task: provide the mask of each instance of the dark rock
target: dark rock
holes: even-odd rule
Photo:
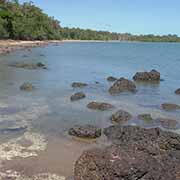
[[[79,93],[74,93],[76,94],[72,95],[70,99],[72,100],[70,101],[75,101],[85,98],[87,96],[82,92],[77,92]]]
[[[88,84],[79,82],[74,82],[73,84],[72,82],[72,87],[75,88],[82,88],[88,86]]]
[[[37,66],[37,67],[45,69],[47,69],[46,65],[40,62],[36,64]]]
[[[126,91],[135,92],[136,90],[136,85],[131,81],[124,78],[121,78],[115,82],[110,88],[109,91],[111,95],[116,94]]]
[[[127,147],[136,148],[140,150],[145,151],[152,155],[157,155],[161,152],[159,151],[170,150],[180,151],[180,136],[177,134],[170,132],[164,131],[158,128],[147,129],[136,126],[123,126],[117,125],[115,126],[111,126],[107,128],[104,129],[104,133],[108,138],[110,140],[114,143],[118,145]]]
[[[175,93],[175,94],[180,95],[180,88],[176,90]]]
[[[145,122],[149,123],[153,121],[153,117],[152,119],[151,114],[140,114],[139,116],[138,114],[138,119],[143,120]]]
[[[164,103],[161,105],[162,109],[163,109],[167,111],[171,111],[175,110],[180,109],[180,106],[175,104],[169,103]]]
[[[38,69],[47,69],[47,68],[44,64],[39,62],[39,63],[36,64],[32,63],[25,63],[19,62],[21,63],[17,62],[19,63],[11,64],[9,66],[18,68],[22,68],[31,70]]]
[[[155,157],[151,156],[144,152],[132,149],[120,148],[116,145],[112,145],[103,149],[95,149],[87,151],[83,153],[75,164],[74,175],[74,180],[179,180],[179,171],[180,169],[179,160],[171,158],[170,156],[162,155],[162,157]]]
[[[97,138],[101,136],[101,129],[95,126],[91,125],[86,125],[82,126],[76,126],[70,129],[69,131],[69,135],[78,137],[83,138]]]
[[[30,83],[24,83],[24,84],[20,86],[20,89],[24,91],[31,91],[35,89],[35,87]]]
[[[113,144],[111,146],[103,148],[85,151],[75,163],[74,176],[75,180],[131,180],[180,180],[180,135],[171,132],[163,131],[158,128],[147,129],[135,126],[123,126],[117,125],[109,127],[104,130],[105,135],[111,140]]]
[[[138,72],[134,75],[133,79],[136,81],[160,81],[160,73],[158,71],[154,70],[153,70],[149,72]]]
[[[107,79],[107,81],[113,82],[117,80],[118,80],[118,79],[112,76],[109,76]]]
[[[87,106],[89,109],[98,110],[104,111],[107,110],[112,109],[114,106],[108,103],[100,102],[92,102],[87,105]]]
[[[158,120],[163,128],[170,129],[177,129],[178,122],[176,120],[167,118],[159,118]]]
[[[24,55],[21,57],[28,57],[28,55]]]
[[[122,123],[126,122],[132,118],[131,114],[123,110],[120,110],[118,111],[111,116],[112,123],[113,122],[118,123]]]

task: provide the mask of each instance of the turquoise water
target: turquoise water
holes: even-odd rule
[[[27,51],[18,51],[5,56],[0,56],[0,111],[1,119],[4,120],[4,115],[7,115],[5,119],[21,121],[29,126],[34,131],[40,132],[44,134],[49,138],[63,138],[66,143],[70,142],[69,138],[66,131],[75,124],[85,124],[89,123],[104,127],[111,125],[109,118],[112,113],[119,109],[125,109],[133,115],[133,120],[128,123],[133,124],[139,124],[144,126],[143,122],[136,121],[137,115],[141,113],[151,113],[154,118],[163,117],[169,117],[175,119],[180,122],[180,111],[170,112],[165,112],[159,108],[162,103],[168,102],[180,104],[180,96],[175,95],[174,91],[180,87],[180,80],[179,76],[180,70],[180,44],[172,43],[79,43],[69,43],[63,43],[57,46],[51,45],[46,47],[34,48],[31,52]],[[123,77],[131,79],[137,71],[148,71],[152,69],[155,69],[161,72],[161,78],[164,80],[158,84],[153,84],[137,83],[138,92],[136,94],[124,93],[117,96],[112,96],[108,93],[108,89],[112,84],[106,81],[107,76]],[[15,62],[40,62],[44,63],[48,66],[48,70],[33,70],[17,69],[7,65]],[[112,111],[102,112],[88,110],[86,106],[90,101],[101,101],[113,104],[116,107]],[[37,87],[34,91],[29,93],[20,91],[19,86],[25,82],[31,82]],[[70,97],[74,92],[82,91],[86,93],[87,98],[76,102],[70,102]],[[71,86],[72,82],[84,82],[90,85],[82,89],[73,89]],[[2,140],[6,137],[0,136]]]

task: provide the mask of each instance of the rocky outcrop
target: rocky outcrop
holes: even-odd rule
[[[131,81],[124,78],[121,78],[118,80],[110,87],[109,92],[109,93],[113,95],[116,94],[127,91],[134,92],[136,91],[136,85]]]
[[[118,79],[112,76],[109,76],[107,79],[107,81],[112,82],[117,81],[115,80],[119,80]]]
[[[112,122],[118,123],[122,123],[126,122],[132,118],[131,114],[123,110],[120,110],[116,112],[117,113],[112,114],[111,119]]]
[[[133,79],[136,81],[160,81],[160,73],[159,72],[155,70],[151,70],[150,72],[138,72],[134,75]]]
[[[175,110],[180,109],[180,106],[175,104],[169,103],[164,103],[161,105],[162,109],[163,109],[167,111],[171,111]]]
[[[72,82],[72,87],[75,88],[82,88],[88,86],[88,84],[79,82],[74,82],[73,84]]]
[[[35,89],[35,87],[30,83],[25,83],[20,86],[20,90],[27,91],[31,91]]]
[[[95,110],[99,110],[103,111],[108,110],[113,108],[114,106],[108,103],[100,102],[92,102],[90,103],[86,106],[90,109]]]
[[[180,95],[180,88],[176,90],[175,93],[175,94]]]
[[[146,129],[138,127],[132,126],[126,126],[124,127],[116,125],[105,129],[105,135],[114,143],[111,146],[104,148],[90,150],[83,153],[77,161],[75,165],[74,176],[74,180],[98,180],[102,179],[107,180],[152,180],[150,179],[159,180],[157,179],[166,180],[179,180],[180,176],[180,136],[176,134],[169,132],[165,132],[157,128],[151,129]]]
[[[72,100],[70,101],[76,101],[82,99],[83,99],[87,96],[82,92],[78,92],[78,93],[73,94],[70,99]]]
[[[82,138],[97,138],[101,136],[101,129],[95,126],[91,125],[84,125],[80,126],[75,126],[69,130],[69,135]]]
[[[22,68],[31,70],[40,69],[47,69],[46,65],[40,62],[36,63],[37,64],[33,63],[29,63],[17,62],[19,63],[11,64],[9,66],[18,68]]]

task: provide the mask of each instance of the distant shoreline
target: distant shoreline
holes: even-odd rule
[[[122,42],[124,41],[113,40],[103,41],[105,40],[62,40],[62,42]]]
[[[117,43],[121,42],[121,43],[125,42],[123,43],[180,43],[180,42],[175,42],[161,41],[153,41],[155,42],[151,41],[129,41],[125,40],[127,41],[123,40],[125,41],[117,40],[106,40],[108,41],[102,40],[63,40],[60,42],[83,42],[81,43],[86,42],[93,42],[91,43],[98,42],[105,42],[109,43],[107,42],[111,43],[112,42]]]
[[[53,40],[37,41],[38,40],[32,41],[14,40],[0,40],[0,55],[3,54],[8,54],[15,51],[20,50],[30,49],[36,47],[45,46],[49,44],[54,44],[69,43],[67,42],[74,43],[78,42],[83,43],[102,43],[117,43],[121,42],[134,43],[180,43],[178,42],[153,42],[135,41],[128,41],[110,40],[106,41],[100,40],[69,40],[63,39],[65,40]]]

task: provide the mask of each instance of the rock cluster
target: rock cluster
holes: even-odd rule
[[[114,106],[108,103],[100,102],[92,102],[90,103],[86,106],[90,109],[95,110],[99,110],[103,111],[108,110],[113,108]]]
[[[27,63],[19,62],[21,63],[17,62],[19,63],[10,64],[9,66],[18,68],[22,68],[31,70],[38,69],[47,69],[46,65],[40,62],[36,63]]]
[[[175,94],[180,95],[180,88],[176,90],[175,93]]]
[[[133,79],[136,81],[160,81],[160,73],[159,72],[155,70],[151,70],[150,72],[138,72],[134,75]]]
[[[101,136],[101,129],[95,126],[91,125],[83,125],[79,126],[77,125],[75,126],[69,130],[69,135],[82,138],[97,138]]]
[[[35,89],[35,87],[30,83],[25,83],[20,86],[20,90],[27,91],[31,91]]]
[[[110,87],[109,92],[109,93],[113,95],[116,94],[127,91],[134,92],[136,91],[136,86],[133,82],[129,80],[124,78],[121,78],[118,80]]]
[[[72,100],[70,101],[76,101],[82,99],[83,99],[87,96],[82,92],[78,92],[78,93],[73,94],[70,99]]]
[[[73,84],[72,82],[72,87],[75,88],[82,88],[88,86],[88,84],[79,82],[74,82]]]
[[[163,109],[167,111],[171,111],[175,110],[180,109],[180,106],[172,103],[164,103],[161,105],[162,109]]]
[[[111,116],[111,121],[117,123],[122,123],[126,122],[132,118],[131,114],[123,110],[120,110],[118,111]]]
[[[109,76],[107,79],[107,81],[112,82],[117,81],[115,80],[119,80],[118,79],[112,76]]]

